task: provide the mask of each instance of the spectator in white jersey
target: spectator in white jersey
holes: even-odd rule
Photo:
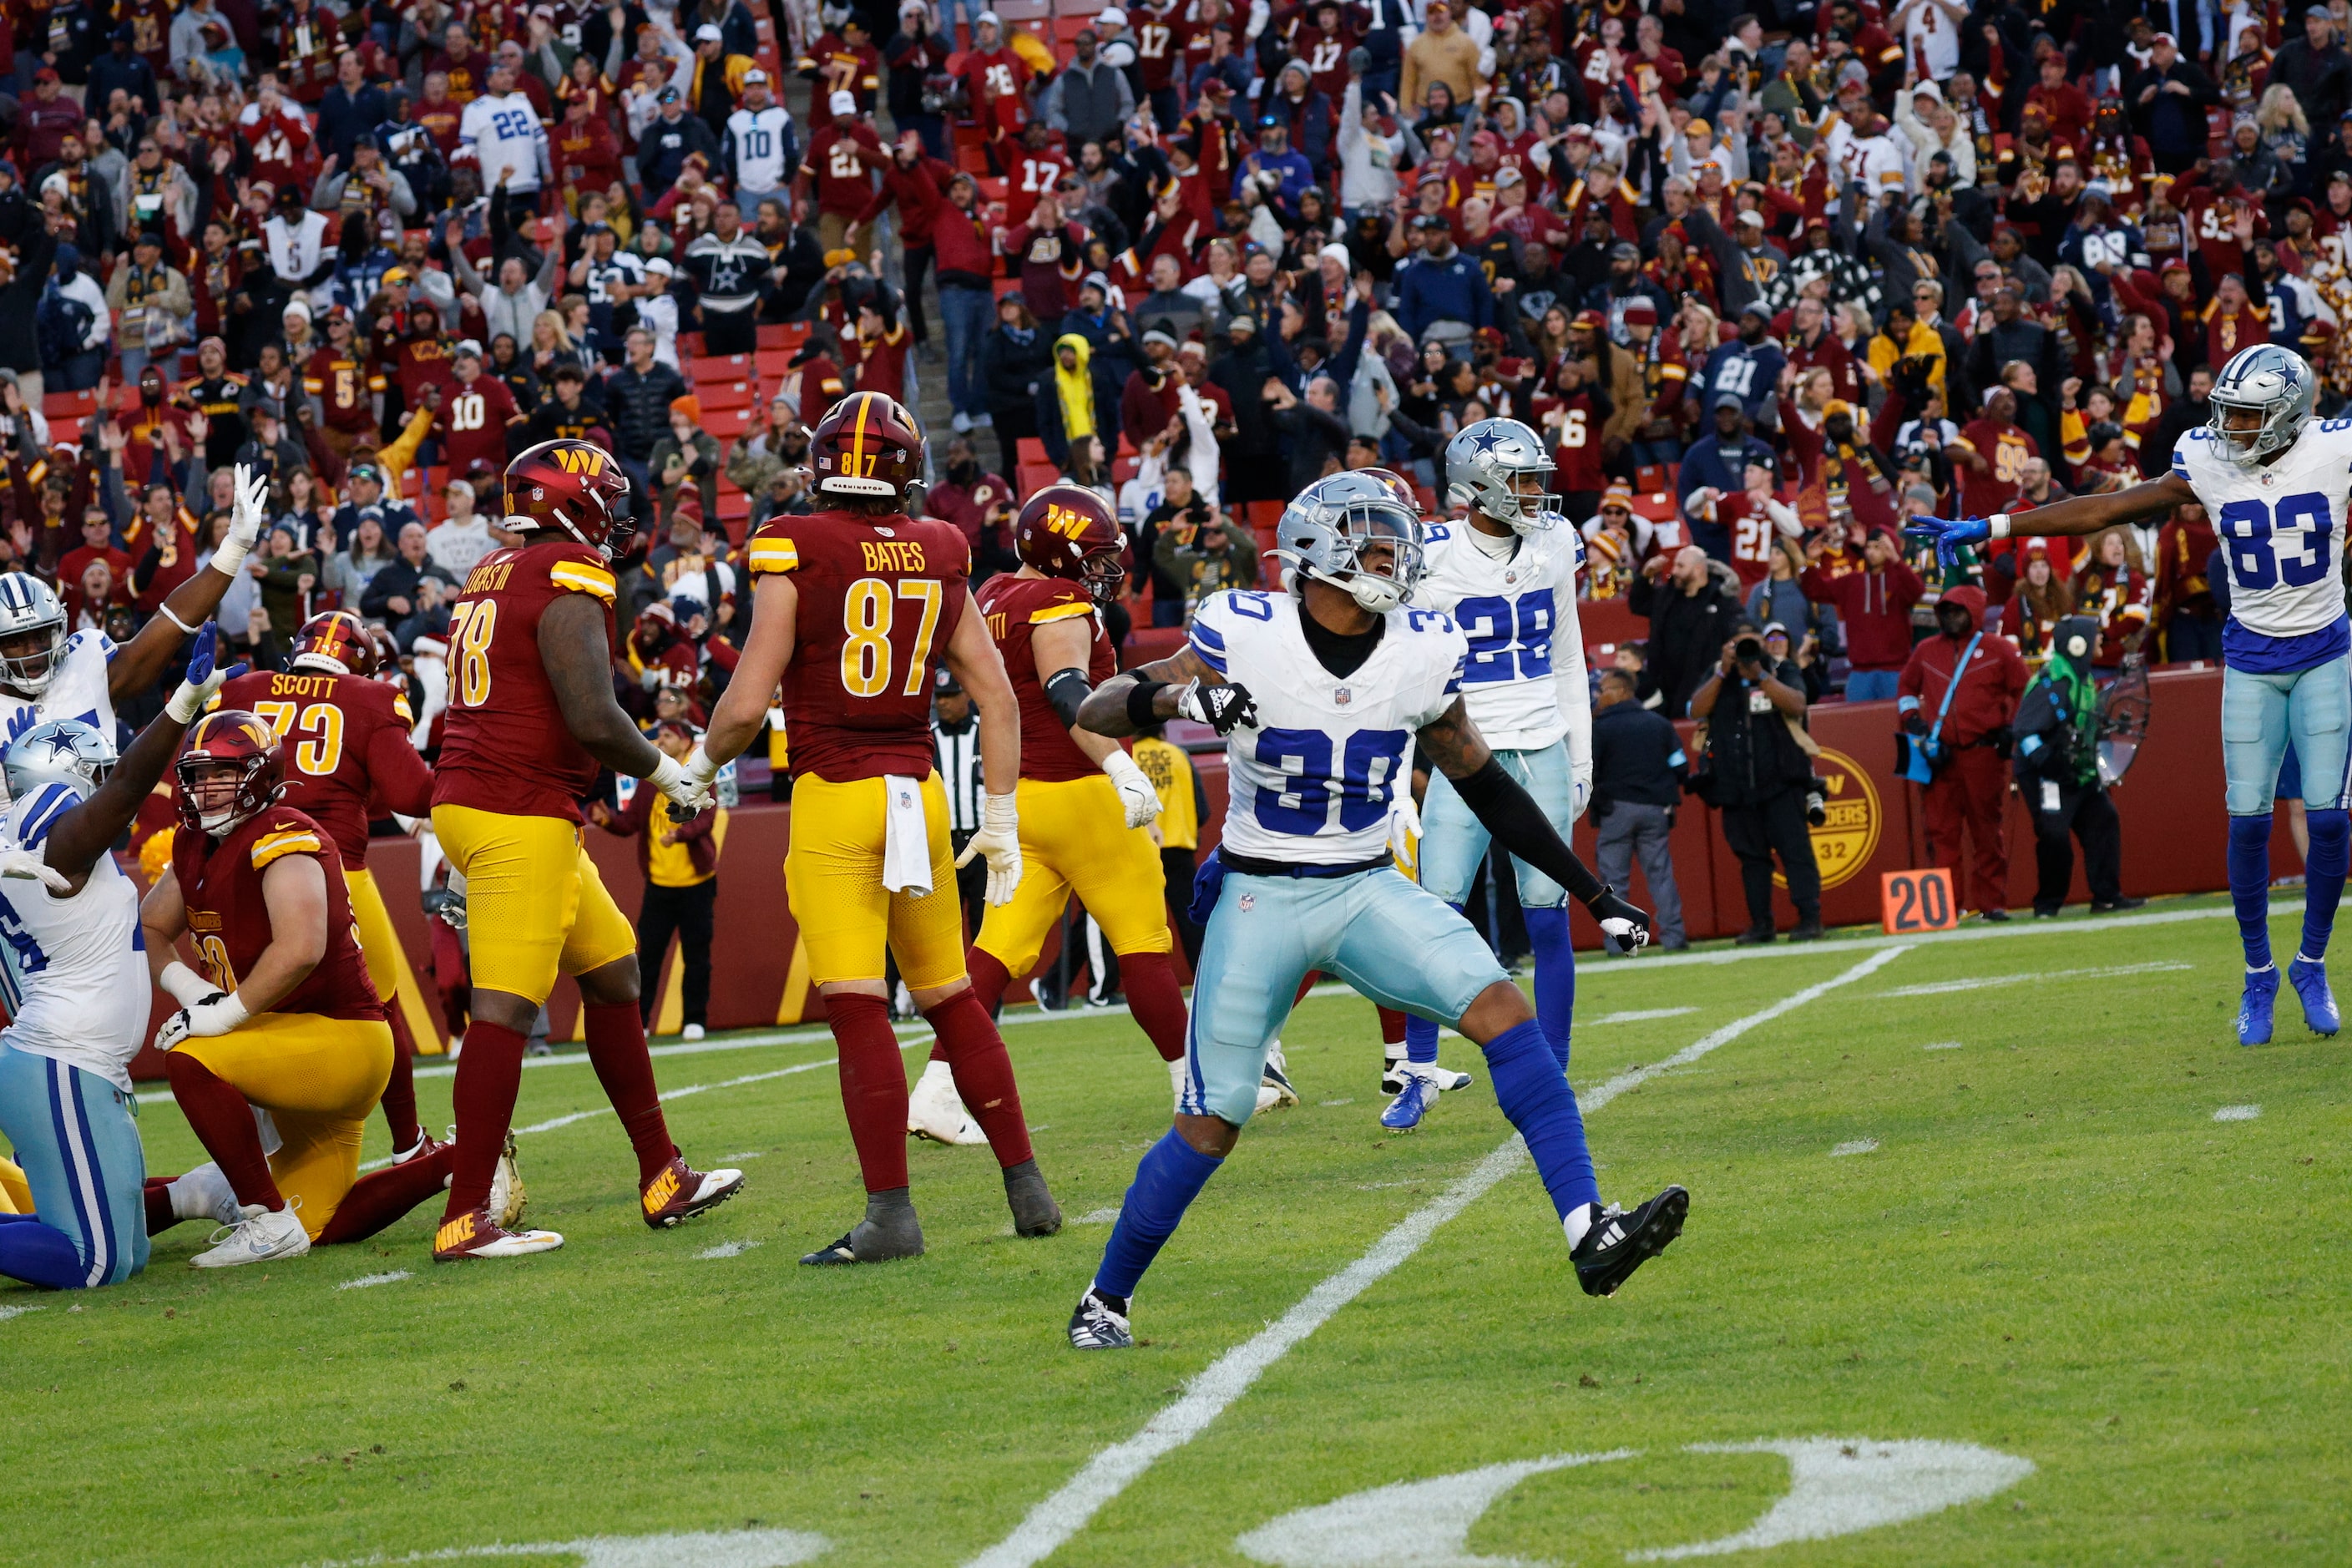
[[[487,92],[466,104],[460,125],[460,142],[474,149],[479,166],[481,182],[495,202],[503,202],[516,222],[535,213],[541,181],[551,174],[547,136],[530,98],[517,89],[515,70],[502,61],[489,68]]]
[[[773,97],[767,71],[755,68],[744,74],[742,101],[726,121],[723,169],[733,184],[739,209],[756,213],[761,201],[772,198],[789,199],[790,173],[799,165],[799,145],[792,114]]]

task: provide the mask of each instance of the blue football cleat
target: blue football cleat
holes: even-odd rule
[[[2330,1037],[2341,1028],[2340,1014],[2333,997],[2324,963],[2306,961],[2299,956],[2288,966],[2287,974],[2301,1001],[2307,1026],[2315,1035]]]
[[[2273,1036],[2273,1014],[2280,980],[2276,968],[2273,966],[2246,973],[2240,1013],[2237,1019],[2238,1037],[2242,1046],[2253,1047],[2270,1043]]]
[[[1440,1092],[1438,1085],[1424,1074],[1408,1069],[1404,1077],[1402,1089],[1380,1116],[1381,1126],[1391,1131],[1412,1131],[1417,1127]]]

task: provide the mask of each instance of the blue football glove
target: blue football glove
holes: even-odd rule
[[[202,713],[221,687],[247,670],[247,665],[242,662],[217,669],[218,637],[216,622],[207,621],[196,633],[192,642],[187,670],[183,682],[167,703],[167,712],[178,723],[192,724]]]
[[[1903,529],[1904,538],[1915,543],[1930,543],[1934,545],[1939,563],[1948,568],[1958,565],[1958,552],[1960,547],[1980,544],[1990,540],[1990,520],[1976,518],[1951,520],[1919,516]]]

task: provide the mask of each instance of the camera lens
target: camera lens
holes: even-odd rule
[[[1752,664],[1760,662],[1765,655],[1761,640],[1754,637],[1742,637],[1735,642],[1735,656],[1741,664]]]

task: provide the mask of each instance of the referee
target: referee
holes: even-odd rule
[[[937,670],[932,726],[937,764],[949,803],[950,846],[959,856],[982,823],[983,788],[976,711],[971,700],[946,668]],[[981,926],[985,912],[984,893],[988,868],[983,858],[977,857],[956,871],[959,898],[966,915],[966,944]]]

